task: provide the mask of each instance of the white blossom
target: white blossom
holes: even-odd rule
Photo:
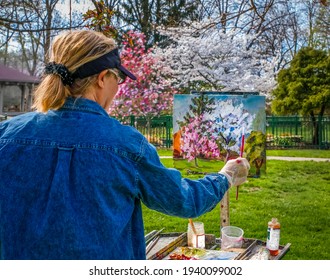
[[[204,30],[202,28],[202,23],[195,23],[188,27],[173,28],[159,31],[164,35],[168,36],[171,43],[165,48],[155,47],[154,53],[164,65],[166,70],[173,78],[172,82],[178,87],[187,87],[193,82],[203,82],[207,83],[211,86],[211,90],[220,91],[256,91],[264,95],[268,95],[275,85],[275,64],[278,58],[266,59],[262,54],[257,45],[251,44],[256,39],[255,35],[250,35],[242,34],[232,31],[225,33],[215,27]]]

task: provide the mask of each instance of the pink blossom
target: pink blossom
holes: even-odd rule
[[[109,111],[111,115],[123,117],[131,115],[140,116],[154,116],[164,114],[171,114],[173,105],[173,95],[177,92],[161,74],[163,71],[163,66],[158,63],[158,59],[152,55],[152,49],[145,50],[145,34],[136,32],[130,31],[126,34],[123,44],[123,48],[121,52],[122,64],[138,77],[136,82],[129,79],[121,86]]]

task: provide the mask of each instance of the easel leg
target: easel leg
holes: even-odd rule
[[[229,226],[230,224],[229,207],[229,191],[227,191],[224,196],[220,203],[220,214],[221,224],[221,228],[225,226]]]

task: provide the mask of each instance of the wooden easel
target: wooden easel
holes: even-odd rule
[[[220,202],[220,222],[221,228],[225,226],[229,226],[230,224],[229,206],[229,188]]]

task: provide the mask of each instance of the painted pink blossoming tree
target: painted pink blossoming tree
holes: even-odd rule
[[[152,54],[152,49],[145,49],[145,34],[136,32],[130,31],[124,36],[123,47],[121,51],[122,64],[135,74],[138,80],[134,81],[127,79],[125,83],[121,85],[112,105],[110,109],[110,115],[120,118],[132,115],[137,116],[143,116],[150,119],[155,116],[167,114],[171,114],[173,106],[173,95],[176,91],[170,84],[166,78],[166,73],[156,57]]]
[[[210,121],[204,120],[203,114],[193,118],[191,118],[189,123],[182,127],[182,136],[181,149],[183,157],[190,161],[194,160],[196,168],[198,164],[197,158],[204,158],[208,159],[217,158],[221,155],[220,154],[217,143],[213,137],[209,134]]]
[[[195,166],[198,167],[198,158],[214,159],[220,157],[220,151],[215,137],[212,135],[213,131],[211,130],[212,126],[212,122],[209,118],[205,118],[205,114],[209,114],[212,113],[214,104],[214,99],[210,98],[206,95],[202,95],[204,94],[192,98],[192,104],[190,104],[189,109],[190,109],[183,118],[183,120],[178,123],[181,128],[181,153],[182,157],[190,161],[194,160]]]

